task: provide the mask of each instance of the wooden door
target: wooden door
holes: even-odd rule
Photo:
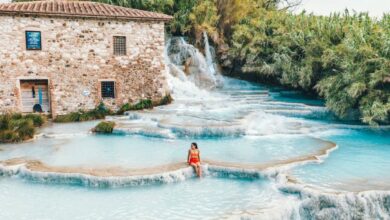
[[[35,105],[40,105],[41,108],[43,112],[49,112],[50,110],[50,105],[48,85],[48,80],[21,80],[20,82],[21,94],[22,108],[22,112],[33,112],[34,106]]]

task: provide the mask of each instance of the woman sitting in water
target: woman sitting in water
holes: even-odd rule
[[[201,177],[201,173],[200,158],[200,153],[198,147],[196,143],[192,143],[191,146],[191,148],[188,153],[188,159],[187,161],[189,165],[193,166],[195,170],[198,177]]]

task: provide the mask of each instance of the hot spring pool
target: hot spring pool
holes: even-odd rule
[[[213,178],[207,177],[201,180],[193,179],[184,182],[173,184],[144,186],[140,187],[105,189],[88,188],[76,186],[36,184],[11,178],[0,178],[0,201],[7,201],[2,206],[1,219],[28,219],[130,219],[217,219],[264,214],[273,217],[288,215],[288,213],[272,213],[282,207],[291,206],[292,210],[295,198],[284,196],[268,182],[263,180]]]
[[[88,167],[109,166],[134,167],[138,168],[147,167],[151,167],[173,163],[185,162],[190,143],[188,139],[166,139],[137,136],[123,135],[97,135],[87,134],[71,137],[73,138],[42,138],[32,142],[15,145],[3,145],[0,159],[5,160],[15,158],[28,158],[32,160],[39,160],[49,165],[58,166],[84,166]],[[246,137],[237,138],[215,139],[191,139],[199,144],[202,148],[202,159],[209,161],[217,161],[250,164],[262,164],[303,157],[303,156],[319,154],[319,151],[327,147],[328,142],[315,138],[307,136],[300,136],[282,135],[280,136],[271,136],[250,138]]]
[[[108,118],[118,125],[113,135],[94,135],[89,131],[99,121],[65,124],[51,124],[41,129],[35,140],[19,144],[0,145],[0,219],[224,219],[314,219],[341,218],[388,219],[390,215],[390,127],[371,128],[363,125],[351,125],[339,122],[325,109],[320,101],[305,98],[296,93],[224,77],[224,87],[211,91],[203,90],[186,81],[170,78],[173,88],[174,103],[145,111],[130,112],[126,115]],[[195,178],[193,170],[184,163],[191,142],[197,142],[200,147],[205,175],[202,179]]]
[[[390,134],[388,129],[367,129],[361,128],[359,129],[340,129],[336,134],[323,137],[337,144],[339,148],[328,158],[322,164],[312,164],[293,169],[292,174],[304,182],[323,187],[348,191],[381,190],[390,190]]]

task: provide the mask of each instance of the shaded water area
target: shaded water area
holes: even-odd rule
[[[0,201],[2,208],[0,219],[229,219],[390,219],[390,127],[371,128],[363,125],[352,125],[338,122],[319,100],[307,99],[294,92],[224,77],[219,72],[214,60],[214,53],[205,36],[205,56],[182,38],[174,38],[167,42],[166,61],[168,69],[166,77],[175,101],[171,104],[144,111],[128,112],[123,116],[109,117],[118,124],[113,135],[94,135],[89,131],[98,121],[74,124],[52,124],[42,129],[35,140],[21,144],[0,146]],[[205,174],[202,179],[195,178],[193,170],[185,164],[188,149],[191,142],[197,142],[200,147]]]

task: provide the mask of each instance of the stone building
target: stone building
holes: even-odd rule
[[[23,112],[30,112],[41,109],[45,112],[49,112],[54,116],[76,111],[93,109],[101,102],[113,110],[117,109],[127,102],[134,103],[141,99],[151,99],[156,102],[166,95],[166,82],[164,76],[165,67],[163,54],[164,50],[164,24],[170,20],[171,16],[162,14],[92,2],[80,1],[40,1],[0,4],[0,112],[10,111]]]

